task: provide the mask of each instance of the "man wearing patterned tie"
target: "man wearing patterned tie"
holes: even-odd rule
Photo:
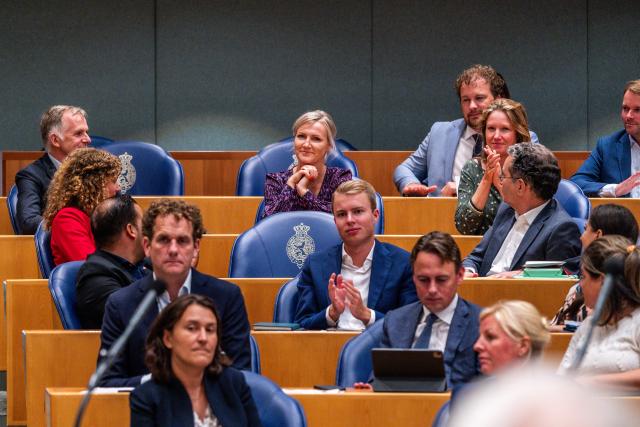
[[[457,196],[455,180],[459,177],[463,165],[474,156],[481,154],[482,140],[480,133],[481,119],[484,111],[496,98],[510,98],[509,92],[504,78],[489,65],[475,65],[463,71],[458,77],[455,85],[463,117],[450,122],[436,122],[415,152],[396,168],[393,179],[399,192],[405,196]],[[531,142],[538,142],[537,135],[531,131]]]
[[[435,231],[419,238],[411,253],[411,261],[413,269],[413,279],[419,301],[391,311],[385,316],[380,346],[386,348],[425,348],[442,351],[444,355],[445,370],[449,388],[453,388],[472,379],[479,373],[479,364],[473,346],[478,337],[480,307],[466,301],[457,295],[457,290],[463,279],[464,273],[460,251],[454,239],[447,233]]]

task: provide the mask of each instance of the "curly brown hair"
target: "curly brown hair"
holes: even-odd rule
[[[142,224],[142,231],[144,236],[151,240],[153,239],[155,222],[156,218],[172,215],[178,220],[183,219],[192,224],[192,237],[194,241],[199,240],[206,231],[204,227],[200,210],[196,205],[188,204],[182,200],[170,199],[165,199],[167,198],[152,202],[143,217]]]
[[[146,340],[145,351],[145,363],[155,380],[161,383],[167,383],[174,376],[171,366],[171,351],[165,344],[163,339],[165,331],[172,331],[189,306],[196,304],[210,310],[216,319],[217,323],[216,333],[218,338],[218,343],[212,360],[205,370],[207,374],[216,376],[221,373],[225,366],[229,366],[231,361],[222,350],[220,343],[222,335],[222,327],[220,318],[213,302],[209,297],[197,294],[188,294],[177,298],[163,309],[153,323]]]
[[[80,148],[73,151],[63,162],[53,177],[47,193],[47,204],[43,216],[45,229],[49,229],[52,222],[59,211],[64,207],[73,206],[83,211],[90,216],[94,208],[105,199],[105,188],[108,183],[117,179],[121,171],[121,163],[117,157],[105,151],[92,148]]]

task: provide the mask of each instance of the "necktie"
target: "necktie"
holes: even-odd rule
[[[483,146],[483,140],[481,135],[479,134],[475,134],[474,133],[473,138],[475,141],[475,145],[473,151],[473,157],[476,157],[481,155]]]
[[[423,348],[428,349],[430,341],[432,330],[433,325],[436,320],[438,320],[438,316],[434,313],[430,313],[427,319],[425,327],[412,348]]]

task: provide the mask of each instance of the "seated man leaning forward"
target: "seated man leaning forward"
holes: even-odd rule
[[[495,275],[499,277],[510,277],[518,274],[526,261],[561,261],[577,256],[580,252],[580,232],[577,225],[553,197],[557,190],[561,178],[558,163],[553,153],[541,144],[516,144],[508,148],[508,154],[499,177],[502,188],[503,202],[499,208],[492,226],[485,234],[481,241],[464,261],[465,273],[468,277]]]
[[[425,348],[443,351],[446,374],[449,388],[453,388],[474,378],[479,372],[479,363],[473,347],[479,335],[479,319],[480,307],[466,301],[457,295],[457,290],[463,279],[464,273],[460,251],[454,239],[448,234],[436,231],[420,237],[411,253],[411,261],[413,268],[413,281],[420,301],[388,312],[384,319],[383,330],[380,346],[386,348]]]
[[[79,269],[76,288],[77,310],[83,329],[101,329],[105,305],[109,295],[143,277],[144,271],[142,264],[144,253],[142,242],[142,222],[143,212],[140,206],[128,195],[120,195],[104,200],[94,210],[91,217],[91,227],[97,249]]]
[[[333,193],[333,211],[335,224],[344,243],[323,251],[314,253],[308,257],[301,273],[298,284],[299,299],[295,319],[304,329],[325,329],[331,327],[350,329],[362,329],[382,318],[387,311],[416,301],[408,252],[393,245],[377,241],[374,237],[374,226],[379,217],[374,188],[364,180],[351,180],[341,184]]]
[[[627,83],[624,89],[622,102],[621,113],[624,129],[598,139],[596,147],[578,171],[572,176],[571,180],[578,184],[588,197],[627,197],[640,198],[640,79]]]
[[[100,385],[109,387],[136,386],[150,378],[144,362],[145,341],[151,324],[161,310],[179,296],[192,293],[208,296],[212,299],[219,314],[219,321],[225,325],[220,341],[222,349],[233,362],[233,366],[239,369],[250,369],[249,325],[243,298],[239,288],[235,285],[198,272],[191,265],[199,250],[199,244],[204,230],[199,209],[182,201],[163,199],[151,204],[143,219],[143,244],[146,256],[150,258],[153,269],[153,273],[114,293],[107,300],[101,335],[101,349],[108,350],[122,333],[130,320],[136,308],[152,285],[155,278],[166,283],[166,291],[156,298],[156,303],[151,306],[135,329],[113,366],[104,377]]]

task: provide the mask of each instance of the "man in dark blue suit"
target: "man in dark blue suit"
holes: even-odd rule
[[[370,184],[362,180],[351,180],[340,185],[334,193],[332,206],[335,224],[344,243],[314,254],[308,257],[302,270],[298,284],[298,302],[295,319],[304,329],[325,329],[331,327],[350,329],[362,329],[382,318],[387,311],[416,301],[408,253],[401,248],[374,240],[374,226],[379,217],[379,212],[376,206],[375,191]]]
[[[499,208],[492,226],[485,234],[481,241],[463,262],[468,277],[494,275],[498,277],[511,277],[519,273],[525,262],[530,260],[545,261],[562,261],[579,255],[581,250],[580,233],[578,226],[553,197],[561,179],[559,166],[553,153],[541,144],[520,143],[508,148],[509,157],[505,160],[500,177],[502,188],[503,202]]]
[[[198,254],[200,239],[204,231],[199,209],[182,201],[164,199],[151,204],[143,219],[143,244],[146,256],[150,258],[153,269],[153,273],[110,295],[106,304],[101,336],[101,349],[108,350],[125,329],[137,307],[156,279],[166,282],[166,290],[156,298],[156,302],[146,313],[136,328],[113,366],[104,377],[100,385],[109,387],[136,386],[150,377],[144,362],[146,337],[152,323],[159,311],[180,295],[192,293],[208,296],[212,299],[218,311],[223,333],[220,338],[222,350],[233,360],[233,366],[239,369],[250,369],[249,324],[242,294],[236,285],[199,273],[192,265]]]
[[[571,179],[581,187],[588,197],[640,197],[640,80],[627,82],[624,91],[621,113],[624,129],[599,139],[596,147],[591,153],[589,157]]]
[[[480,308],[458,296],[457,290],[464,277],[460,251],[453,238],[448,234],[435,231],[421,237],[411,252],[411,261],[413,268],[413,278],[419,301],[388,312],[384,319],[382,340],[379,346],[389,348],[426,348],[443,351],[445,367],[449,387],[452,388],[469,381],[479,373],[479,364],[473,346],[479,335],[479,318]]]
[[[63,105],[57,105],[49,108],[42,116],[40,124],[40,129],[45,151],[44,155],[17,173],[15,178],[15,182],[18,190],[17,213],[17,221],[21,234],[34,234],[38,225],[42,219],[42,214],[46,204],[45,196],[50,183],[59,165],[74,149],[86,147],[90,142],[90,138],[88,134],[87,115],[85,111],[79,107]]]

